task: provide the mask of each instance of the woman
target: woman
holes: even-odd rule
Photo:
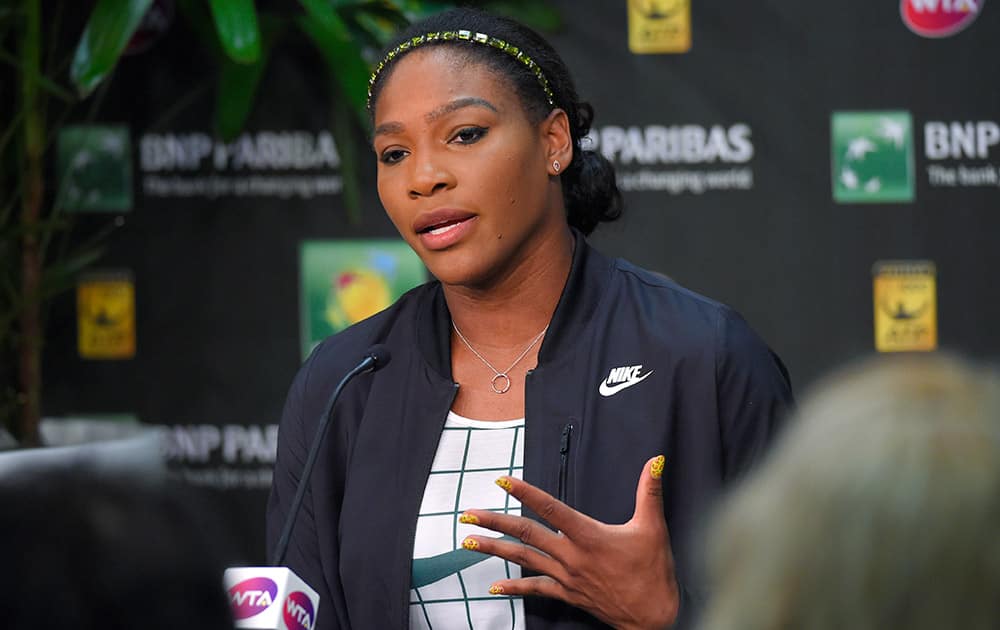
[[[618,218],[621,202],[610,163],[580,145],[589,130],[593,109],[579,101],[567,70],[551,46],[520,24],[478,12],[457,9],[415,24],[393,44],[371,78],[370,98],[380,198],[396,228],[438,280],[414,289],[385,311],[325,341],[310,357],[293,384],[282,422],[268,521],[272,543],[283,521],[318,417],[333,385],[374,342],[390,347],[392,363],[346,388],[338,406],[290,548],[287,562],[322,594],[321,628],[484,627],[530,628],[631,627],[666,627],[692,612],[689,550],[698,516],[725,483],[745,470],[765,448],[791,398],[787,375],[775,357],[734,311],[620,260],[608,260],[584,240],[599,222]],[[549,525],[519,515],[519,501]],[[506,534],[500,541],[482,527]]]
[[[936,355],[873,360],[830,377],[803,405],[793,426],[766,464],[726,504],[710,538],[710,562],[715,585],[702,625],[707,630],[779,630],[783,629],[932,630],[943,628],[994,630],[1000,619],[1000,537],[1000,373],[953,357]]]

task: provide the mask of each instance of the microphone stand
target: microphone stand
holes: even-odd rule
[[[328,400],[325,407],[318,426],[300,478],[295,496],[290,506],[288,516],[272,557],[271,566],[281,566],[285,556],[295,522],[308,485],[309,480],[323,440],[328,429],[332,415],[332,411],[335,403],[345,385],[356,376],[379,368],[376,352],[370,352],[363,360],[341,380]]]

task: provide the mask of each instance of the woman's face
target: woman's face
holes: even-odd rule
[[[543,265],[553,239],[565,238],[567,227],[559,184],[552,166],[553,159],[567,165],[572,155],[566,116],[559,111],[537,125],[530,122],[512,85],[489,67],[462,59],[450,47],[436,46],[410,53],[396,63],[375,104],[373,145],[378,162],[378,189],[381,201],[396,228],[432,272],[443,284],[485,288],[521,269],[530,269],[532,261]]]

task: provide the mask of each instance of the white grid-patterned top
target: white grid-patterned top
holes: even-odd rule
[[[425,489],[417,524],[411,586],[410,629],[522,630],[524,626],[523,602],[521,598],[490,595],[487,590],[495,580],[520,577],[520,567],[499,558],[463,549],[460,542],[469,534],[498,535],[480,527],[459,523],[457,518],[467,508],[487,509],[520,515],[520,503],[494,484],[500,475],[522,478],[524,419],[505,421],[476,421],[449,412]]]

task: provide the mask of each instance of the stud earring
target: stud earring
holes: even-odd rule
[[[560,171],[561,165],[559,161],[555,160],[552,164],[554,170],[557,174]]]

